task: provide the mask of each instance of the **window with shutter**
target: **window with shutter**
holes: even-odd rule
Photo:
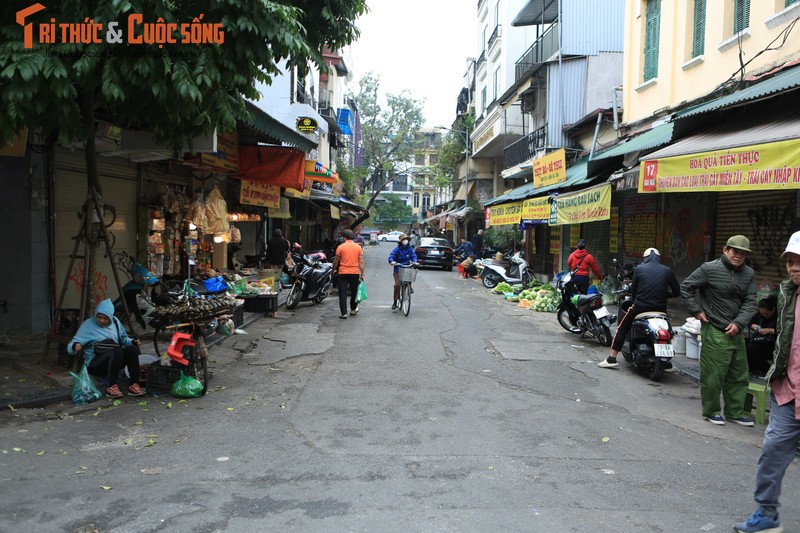
[[[660,19],[660,0],[647,0],[646,8],[645,29],[644,56],[644,82],[657,77],[658,71],[659,41]]]
[[[706,8],[706,0],[695,0],[694,5],[694,18],[693,33],[692,58],[704,55],[705,28]]]
[[[750,9],[750,0],[734,0],[734,35],[749,27]]]

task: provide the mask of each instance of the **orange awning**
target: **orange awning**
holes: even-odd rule
[[[338,173],[326,167],[317,161],[313,160],[305,160],[305,175],[309,180],[332,184],[336,184],[338,179]]]
[[[285,147],[244,145],[239,147],[239,171],[235,177],[248,180],[261,182],[276,186],[302,190],[304,186],[304,168],[305,154],[297,149]]]

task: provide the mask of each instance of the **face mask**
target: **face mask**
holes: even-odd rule
[[[408,240],[405,240],[401,241],[401,243],[403,246],[407,246],[409,243],[409,241]]]

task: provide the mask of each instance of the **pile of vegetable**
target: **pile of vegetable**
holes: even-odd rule
[[[536,287],[523,290],[519,295],[520,301],[526,300],[532,302],[530,308],[535,311],[544,312],[555,312],[561,302],[560,296],[555,288],[548,284],[539,283]]]
[[[499,294],[513,293],[514,291],[512,286],[506,282],[501,282],[496,285],[492,291]]]

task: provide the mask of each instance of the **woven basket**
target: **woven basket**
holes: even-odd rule
[[[415,282],[417,274],[417,270],[412,268],[399,268],[399,277],[401,282]]]

